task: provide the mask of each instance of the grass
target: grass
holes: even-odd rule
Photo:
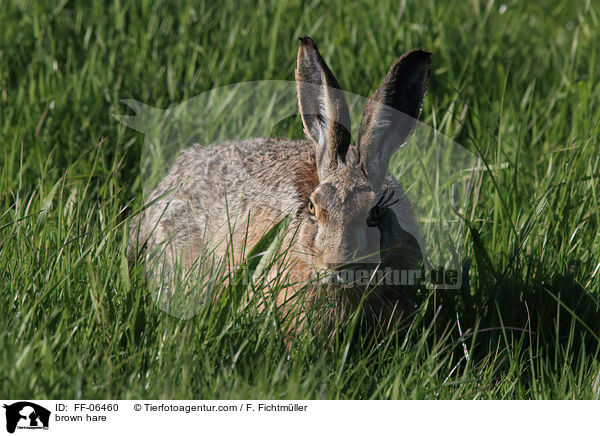
[[[339,398],[351,399],[489,398],[598,398],[600,391],[599,339],[600,255],[599,208],[600,142],[600,73],[599,64],[600,8],[593,1],[508,2],[302,2],[291,0],[269,3],[159,2],[122,0],[42,2],[12,0],[3,5],[0,28],[0,396],[12,398]],[[463,258],[473,259],[468,289],[427,294],[410,329],[391,334],[377,345],[350,328],[324,346],[307,331],[288,351],[280,331],[276,309],[259,314],[253,304],[242,307],[235,299],[185,321],[168,315],[152,303],[142,261],[129,265],[126,256],[128,219],[141,208],[142,181],[139,165],[143,136],[110,118],[110,114],[127,112],[118,100],[129,97],[163,109],[218,86],[246,80],[292,79],[298,35],[311,34],[345,89],[367,97],[376,88],[391,63],[408,48],[423,47],[434,53],[431,81],[421,120],[478,155],[489,169],[478,173],[463,211]]]

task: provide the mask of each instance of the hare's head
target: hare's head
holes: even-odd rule
[[[367,219],[377,201],[386,177],[390,158],[395,151],[406,142],[417,122],[424,96],[428,77],[430,54],[422,50],[414,50],[404,55],[392,66],[382,84],[368,102],[360,127],[356,146],[351,144],[349,107],[336,79],[322,58],[315,43],[307,36],[301,40],[297,61],[296,78],[300,111],[306,135],[315,144],[318,185],[305,201],[305,216],[300,232],[300,240],[311,259],[313,267],[318,270],[335,269],[338,265],[356,261],[363,258],[378,248],[371,243],[379,240],[369,232],[377,231],[367,226]]]

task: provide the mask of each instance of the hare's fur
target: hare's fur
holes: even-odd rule
[[[350,145],[347,109],[344,99],[326,91],[340,88],[311,40],[303,37],[298,57],[297,79],[301,112],[308,140],[259,138],[240,141],[230,141],[208,147],[197,145],[183,151],[166,176],[150,194],[149,200],[158,199],[131,222],[130,252],[135,252],[144,241],[146,253],[162,253],[149,265],[157,281],[170,278],[176,263],[189,269],[196,261],[203,262],[233,253],[236,263],[277,222],[287,215],[292,217],[290,228],[297,231],[293,240],[290,231],[283,245],[292,244],[291,261],[296,278],[306,280],[316,272],[322,272],[348,261],[352,255],[363,254],[372,249],[370,242],[376,229],[368,229],[365,222],[371,208],[383,191],[394,191],[398,200],[392,207],[402,228],[418,238],[419,233],[410,203],[400,186],[387,171],[388,159],[406,139],[414,127],[414,122],[395,122],[382,107],[386,105],[415,119],[419,113],[427,79],[429,54],[421,51],[410,52],[396,63],[366,109],[357,146]],[[387,294],[384,299],[388,308],[378,308],[382,315],[409,310],[399,298]],[[338,297],[350,306],[357,304],[361,295],[359,290],[351,297]],[[277,303],[284,307],[290,295],[277,297]],[[411,266],[414,259],[398,259],[399,264]],[[312,95],[302,87],[305,83],[316,87]],[[352,307],[345,307],[339,311],[343,316]],[[318,99],[316,109],[311,108],[314,99]],[[323,116],[314,116],[315,110]]]

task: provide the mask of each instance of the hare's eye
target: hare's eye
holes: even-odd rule
[[[308,204],[308,210],[311,215],[314,215],[315,213],[315,207],[313,202],[309,199]]]

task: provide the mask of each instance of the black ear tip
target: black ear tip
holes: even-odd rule
[[[418,72],[423,73],[426,77],[429,73],[429,67],[431,60],[431,53],[419,48],[408,52],[401,56],[395,64],[390,68],[390,73],[394,75],[399,74],[405,74],[409,72],[418,73]]]
[[[300,37],[299,38],[302,46],[304,46],[305,45],[316,49],[316,45],[314,41],[309,36],[305,35]]]
[[[424,50],[420,48],[409,51],[401,57],[402,60],[410,62],[416,62],[429,64],[431,60],[432,53]]]

